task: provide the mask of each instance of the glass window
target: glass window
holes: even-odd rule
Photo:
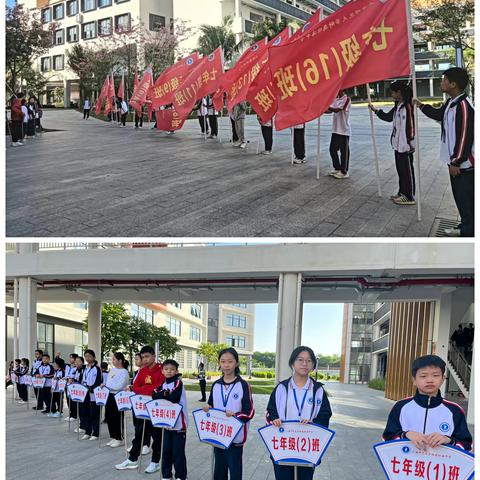
[[[78,41],[78,26],[74,26],[72,27],[68,27],[67,30],[67,42],[74,42]],[[84,307],[80,307],[78,308],[82,308]]]
[[[232,314],[227,314],[227,325],[230,326],[240,328],[246,328],[246,317],[242,315]]]
[[[190,326],[190,340],[199,341],[200,343],[201,339],[201,332],[200,328],[192,326]]]
[[[50,8],[45,8],[47,9],[43,9],[41,12],[42,23],[47,23],[51,21],[51,12]]]
[[[123,3],[127,1],[130,1],[128,0],[115,0],[115,3],[119,4],[117,3]]]
[[[126,13],[128,14],[124,14],[115,16],[115,30],[118,31],[125,31],[130,29],[130,14]]]
[[[110,18],[106,18],[104,19],[98,20],[98,35],[101,36],[111,35],[112,33],[112,19]]]
[[[198,304],[191,304],[190,308],[190,312],[192,316],[194,316],[198,318],[201,318],[201,306]]]
[[[213,327],[218,327],[218,320],[213,318],[208,318],[208,326]]]
[[[58,29],[60,30],[55,30],[54,39],[54,41],[55,45],[59,45],[64,44],[64,29]]]
[[[182,303],[172,303],[173,306],[179,309],[183,308],[182,307]]]
[[[90,39],[95,38],[96,34],[95,29],[95,22],[90,22],[82,25],[82,38],[85,39]]]
[[[227,335],[226,337],[226,341],[227,345],[234,347],[245,348],[245,337],[243,336],[231,335]]]
[[[131,308],[132,316],[137,317],[146,322],[153,324],[154,318],[154,311],[147,308],[143,306],[135,304],[131,304]]]
[[[89,11],[96,9],[96,0],[82,0],[82,12]]]
[[[112,0],[98,0],[98,7],[100,8],[110,6],[112,5]]]
[[[247,308],[247,304],[233,304],[231,305],[239,308],[247,309],[245,308]]]
[[[50,354],[53,361],[54,349],[54,325],[41,322],[37,322],[37,349],[41,349],[45,353]]]
[[[64,55],[56,55],[54,56],[53,57],[53,69],[56,70],[63,70],[64,68]]]
[[[154,30],[161,29],[159,28],[165,27],[165,17],[153,14],[149,14],[149,30],[153,31]]]
[[[64,18],[64,4],[62,3],[53,6],[53,19],[55,20],[59,20]]]
[[[185,357],[184,353],[186,353],[182,350],[180,351],[175,353],[175,359],[179,364],[179,368],[183,368],[185,367],[184,362],[185,364]]]
[[[186,368],[192,368],[193,366],[193,351],[191,350],[187,350],[187,357]]]
[[[42,57],[41,60],[41,71],[43,72],[47,72],[51,70],[50,57]]]
[[[168,317],[166,321],[166,327],[169,331],[172,334],[176,336],[181,336],[181,321],[172,317]]]
[[[70,0],[68,1],[67,2],[67,14],[68,16],[72,16],[78,14],[78,0]]]

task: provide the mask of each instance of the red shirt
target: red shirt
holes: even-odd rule
[[[15,121],[22,120],[24,115],[21,108],[21,100],[17,98],[16,98],[12,100],[11,107],[11,119]]]
[[[135,394],[141,394],[151,396],[153,392],[158,386],[162,385],[165,380],[162,370],[162,364],[158,363],[154,363],[151,368],[147,367],[142,367],[138,373],[133,384],[133,390]]]

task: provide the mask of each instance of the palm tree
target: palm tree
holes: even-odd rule
[[[253,37],[250,42],[253,44],[262,39],[266,37],[270,40],[277,36],[281,32],[288,26],[292,27],[292,31],[296,30],[300,26],[294,22],[289,22],[283,19],[278,23],[270,18],[266,17],[262,23],[256,23],[253,28]]]
[[[198,40],[198,47],[195,51],[206,56],[211,53],[220,46],[223,46],[224,58],[226,62],[231,60],[234,54],[238,53],[243,42],[241,40],[238,44],[236,41],[235,35],[232,30],[233,19],[229,16],[225,16],[220,26],[215,26],[203,24],[199,28],[201,34]]]

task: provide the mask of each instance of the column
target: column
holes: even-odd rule
[[[242,37],[242,33],[244,29],[242,18],[241,9],[241,0],[235,0],[234,9],[235,9],[235,13],[233,25],[233,31],[235,34],[235,41],[237,44],[241,42]]]
[[[94,351],[99,362],[102,360],[101,355],[101,301],[91,301],[91,299],[88,303],[88,347]]]
[[[434,80],[435,79],[431,78],[429,80],[430,96],[433,97],[434,97]]]
[[[276,22],[278,25],[281,21],[281,13],[277,13],[276,16]]]
[[[70,108],[70,83],[68,80],[64,80],[64,108]]]
[[[446,293],[441,295],[440,299],[436,303],[433,333],[433,337],[432,354],[437,355],[442,358],[446,363],[448,355],[450,332],[450,328],[452,309],[452,293]],[[446,382],[444,382],[441,388],[441,394],[445,395]]]
[[[290,376],[291,372],[288,362],[291,352],[295,347],[300,345],[301,340],[302,320],[302,310],[301,291],[302,273],[285,273],[280,275],[279,281],[277,333],[276,351],[277,355],[275,373],[275,379],[276,383]]]
[[[36,282],[30,277],[20,277],[19,281],[18,293],[19,301],[19,343],[18,354],[19,358],[27,358],[31,359],[37,346],[37,314],[36,310],[37,296],[37,289]]]

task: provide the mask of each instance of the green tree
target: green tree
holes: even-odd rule
[[[234,55],[239,52],[243,43],[241,40],[238,44],[236,41],[235,35],[232,30],[233,19],[229,16],[225,16],[220,26],[202,24],[199,28],[201,34],[198,39],[198,48],[195,50],[203,55],[208,55],[221,45],[223,48],[225,62],[231,61]]]
[[[257,367],[264,368],[275,368],[275,364],[276,354],[273,352],[261,352],[255,351],[252,357],[252,362],[254,367],[259,368]]]
[[[210,367],[210,365],[216,365],[218,361],[218,356],[219,352],[223,349],[228,348],[228,345],[224,344],[219,344],[209,342],[203,343],[199,346],[198,353],[206,359],[207,365],[207,371]]]
[[[317,354],[317,368],[320,367],[325,367],[329,365],[331,367],[336,366],[340,366],[340,359],[341,359],[340,355],[336,354],[330,355],[325,355]]]
[[[266,37],[271,40],[284,30],[288,26],[292,27],[292,31],[297,29],[300,26],[294,22],[289,22],[283,19],[278,23],[274,20],[268,17],[262,22],[256,23],[253,28],[253,37],[250,42],[253,44]]]

